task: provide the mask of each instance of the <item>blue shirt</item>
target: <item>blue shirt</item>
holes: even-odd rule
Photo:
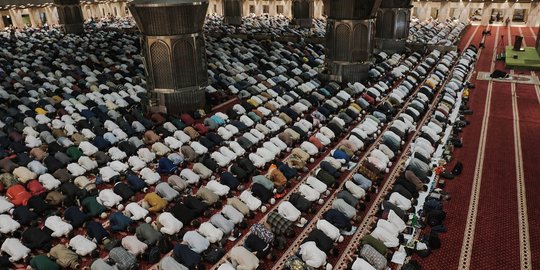
[[[109,219],[111,228],[111,230],[115,232],[122,231],[126,230],[129,225],[133,223],[133,220],[123,214],[124,213],[119,212],[115,212],[110,215]]]

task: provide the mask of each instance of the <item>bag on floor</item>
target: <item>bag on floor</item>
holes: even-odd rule
[[[452,174],[456,176],[460,175],[463,169],[463,165],[459,160],[455,165],[453,169],[452,170]]]
[[[420,265],[417,261],[413,260],[410,261],[402,266],[401,269],[404,270],[420,270],[422,269]]]
[[[426,217],[428,225],[432,226],[433,227],[440,225],[442,225],[446,217],[446,213],[444,211],[440,210],[433,210],[428,212],[427,213],[427,217]]]
[[[432,231],[428,236],[427,241],[428,245],[430,249],[439,249],[441,246],[441,241],[439,237],[438,233]]]

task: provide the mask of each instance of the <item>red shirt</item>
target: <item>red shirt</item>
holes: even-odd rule
[[[6,195],[15,206],[26,205],[28,201],[32,196],[22,185],[18,184],[14,185],[9,188],[8,189]]]

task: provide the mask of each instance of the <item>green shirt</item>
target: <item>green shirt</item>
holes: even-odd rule
[[[382,241],[379,240],[370,235],[366,235],[361,239],[361,243],[363,244],[367,244],[371,246],[376,250],[383,255],[386,255],[387,251],[387,248]]]
[[[30,261],[30,266],[35,269],[38,270],[56,270],[60,269],[58,265],[48,257],[45,255],[40,255],[33,257]]]
[[[86,197],[82,202],[82,204],[86,213],[90,216],[94,217],[99,215],[107,210],[107,208],[99,203],[97,202],[96,197]]]

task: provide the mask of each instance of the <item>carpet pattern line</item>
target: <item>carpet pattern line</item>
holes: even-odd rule
[[[491,80],[488,85],[488,89],[485,106],[485,111],[482,123],[479,146],[477,156],[473,181],[469,203],[466,228],[464,234],[463,242],[458,267],[464,270],[469,269],[473,247],[474,234],[475,230],[481,184],[484,160],[484,156],[487,137],[487,132],[489,121],[491,103],[491,99],[493,87],[493,83]],[[491,69],[494,69],[496,55],[496,51],[494,48],[492,55],[492,60]],[[497,32],[495,38],[494,46],[498,45],[499,28],[497,28]]]
[[[519,232],[520,248],[520,263],[521,269],[526,270],[531,269],[532,264],[531,255],[531,246],[530,242],[528,217],[525,182],[524,176],[523,157],[521,140],[520,125],[516,86],[516,83],[511,83],[513,118],[513,124],[515,153],[516,171],[517,187],[518,209]],[[522,28],[518,28],[521,36],[523,36]],[[523,39],[523,46],[526,46],[526,39]],[[514,70],[511,70],[511,75],[514,75]],[[538,85],[534,87],[538,90]],[[531,75],[535,75],[531,71]]]

